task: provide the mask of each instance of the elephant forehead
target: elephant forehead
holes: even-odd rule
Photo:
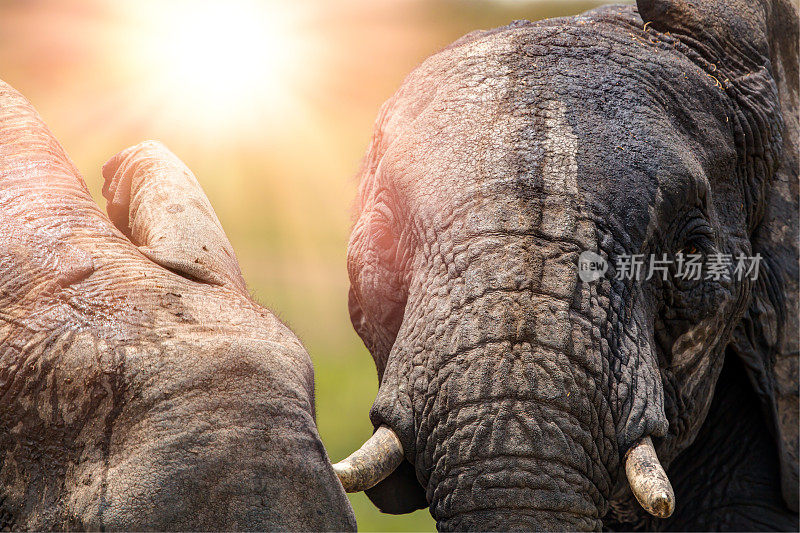
[[[602,8],[579,17],[534,23],[522,22],[494,30],[470,34],[424,62],[407,80],[382,111],[365,167],[362,189],[362,206],[368,206],[381,190],[395,190],[409,213],[438,227],[449,226],[452,220],[487,207],[524,220],[499,224],[528,224],[531,215],[548,220],[553,210],[535,208],[542,199],[551,203],[565,195],[582,198],[588,213],[621,228],[643,229],[633,240],[644,239],[656,204],[700,195],[707,186],[709,168],[727,180],[735,151],[730,142],[731,117],[720,84],[678,51],[673,37],[643,29],[641,20],[631,7]]]
[[[581,113],[570,96],[562,97],[554,90],[523,109],[509,105],[463,104],[457,120],[447,119],[447,114],[433,107],[419,116],[414,125],[388,149],[375,171],[377,190],[392,189],[412,216],[435,231],[445,229],[457,233],[456,238],[471,238],[489,233],[532,234],[548,239],[577,240],[583,247],[594,247],[587,224],[591,216],[588,206],[615,207],[614,202],[599,202],[588,196],[593,194],[599,199],[625,197],[630,199],[624,212],[628,220],[634,215],[649,216],[648,206],[656,194],[657,183],[648,174],[630,170],[612,154],[598,154],[597,141],[585,135],[574,118]],[[651,190],[640,193],[649,182]]]
[[[573,231],[574,223],[562,219],[577,209],[620,228],[642,229],[632,240],[645,239],[656,204],[684,198],[688,189],[697,197],[706,186],[706,168],[723,168],[719,154],[733,149],[726,146],[722,94],[706,74],[666,43],[650,41],[634,11],[616,7],[585,16],[542,23],[523,23],[467,37],[430,59],[411,75],[383,111],[368,159],[362,193],[367,201],[379,190],[394,190],[410,214],[436,228],[451,227],[453,220],[472,216],[486,224],[498,222],[494,230],[528,230],[532,220]],[[493,210],[497,217],[476,216],[485,209]]]
[[[450,226],[454,217],[470,224],[469,232],[528,230],[534,201],[541,205],[536,218],[546,217],[548,221],[562,221],[562,232],[574,227],[576,220],[562,220],[569,215],[564,206],[578,198],[578,136],[568,118],[567,101],[552,91],[528,105],[517,105],[515,78],[509,74],[492,79],[483,78],[472,97],[463,93],[471,91],[461,86],[440,92],[407,128],[391,133],[396,138],[385,149],[374,170],[375,191],[386,189],[394,190],[412,214],[434,220],[433,226]],[[495,210],[497,206],[503,207],[497,217],[477,216],[485,209]],[[492,229],[481,225],[497,223]],[[548,224],[553,232],[558,224]]]

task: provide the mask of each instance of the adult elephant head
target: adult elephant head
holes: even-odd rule
[[[787,2],[641,0],[637,6],[603,8],[581,16],[508,26],[468,35],[423,63],[381,111],[362,175],[357,218],[349,245],[350,309],[353,324],[375,359],[381,386],[369,417],[379,431],[355,456],[335,466],[348,489],[366,491],[379,508],[395,514],[428,505],[440,529],[599,529],[603,527],[695,529],[797,528],[798,178],[798,26],[796,10]],[[624,272],[625,258],[638,254],[664,261],[669,275]],[[601,279],[579,278],[578,257],[589,250],[600,274],[602,260],[611,267]],[[676,264],[695,254],[706,269],[700,277],[679,275]],[[759,275],[736,273],[737,258],[761,255]]]
[[[144,143],[118,154],[103,169],[110,221],[94,203],[76,170],[29,103],[9,86],[0,81],[0,528],[26,529],[223,530],[354,530],[354,515],[325,452],[315,425],[313,368],[307,353],[290,330],[248,296],[234,252],[197,180],[180,161],[159,143]]]

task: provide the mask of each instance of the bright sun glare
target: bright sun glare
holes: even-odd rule
[[[130,52],[138,65],[139,81],[150,99],[157,101],[165,116],[159,117],[163,121],[180,122],[193,128],[206,129],[207,133],[218,134],[224,127],[243,128],[268,114],[272,118],[289,115],[292,107],[297,105],[294,89],[298,82],[299,63],[307,63],[309,57],[303,57],[302,42],[293,26],[292,12],[284,3],[247,0],[209,1],[137,2],[135,33]]]

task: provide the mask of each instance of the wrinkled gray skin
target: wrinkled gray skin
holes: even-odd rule
[[[116,156],[104,168],[110,220],[96,206],[73,165],[27,101],[9,86],[0,81],[0,529],[185,530],[354,530],[356,520],[332,468],[315,425],[313,370],[307,352],[290,330],[249,297],[231,246],[195,178],[174,155],[157,143],[143,143]]]
[[[349,247],[350,311],[353,324],[375,359],[381,385],[370,415],[373,425],[387,424],[399,434],[407,462],[367,494],[384,511],[399,513],[428,505],[441,530],[776,529],[797,530],[798,94],[797,13],[787,1],[649,1],[632,6],[603,8],[578,17],[512,25],[468,35],[423,63],[384,106],[364,165],[356,220]],[[621,254],[703,253],[762,255],[758,281],[615,280],[614,263]],[[651,518],[634,501],[624,475],[623,455],[634,442],[649,434],[676,490],[676,512],[667,520]],[[576,261],[581,250],[595,250],[613,265],[604,279],[590,284],[578,280]]]

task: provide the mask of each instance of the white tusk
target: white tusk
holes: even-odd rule
[[[673,513],[675,506],[674,492],[670,482],[655,452],[650,436],[646,436],[631,447],[625,455],[625,468],[627,477],[634,496],[645,510],[652,515],[661,518],[667,518]]]
[[[404,457],[402,444],[394,431],[386,426],[380,426],[376,432],[360,448],[345,459],[332,466],[346,492],[359,492],[371,488],[390,475],[401,463]]]

